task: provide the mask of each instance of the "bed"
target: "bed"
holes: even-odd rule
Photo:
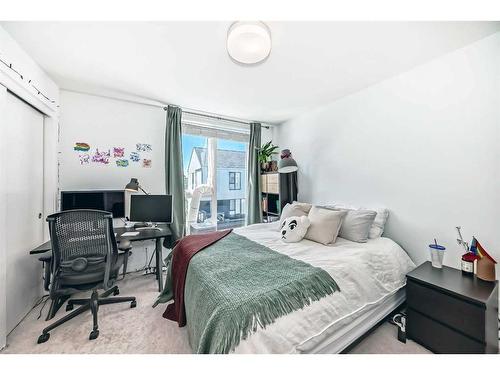
[[[358,243],[338,238],[335,244],[326,246],[306,239],[296,243],[283,243],[278,233],[278,223],[252,225],[236,229],[234,233],[264,246],[274,251],[324,270],[335,280],[341,290],[313,302],[309,305],[280,317],[264,328],[259,327],[247,337],[241,340],[231,353],[338,353],[346,348],[402,303],[405,299],[405,275],[416,266],[403,249],[389,238],[382,237],[370,240],[366,243]],[[189,311],[195,311],[197,298],[193,298],[187,288],[183,297],[186,307],[188,332],[190,328],[190,320]],[[188,267],[186,283],[190,280],[190,273]]]

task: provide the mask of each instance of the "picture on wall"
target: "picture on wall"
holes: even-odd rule
[[[139,162],[141,158],[140,159],[140,154],[137,152],[131,152],[130,155],[130,161],[135,162]]]
[[[82,142],[74,142],[73,150],[77,153],[79,164],[87,166],[90,165],[95,164],[103,166],[106,165],[116,165],[116,167],[123,168],[128,167],[132,164],[139,165],[144,168],[152,168],[152,160],[150,154],[152,151],[152,145],[148,143],[135,143],[135,150],[128,153],[128,159],[127,156],[127,151],[126,147],[120,146],[116,146],[103,148],[97,147],[91,147],[90,143]],[[115,159],[113,164],[110,160],[111,158]]]
[[[137,143],[136,146],[136,150],[139,152],[151,152],[152,150],[152,146],[151,144],[141,143]]]
[[[92,157],[92,161],[93,163],[102,164],[106,165],[109,164],[109,159],[111,155],[110,152],[110,150],[100,152],[99,149],[96,149],[95,152]]]
[[[113,147],[113,157],[116,158],[123,158],[125,153],[125,148],[123,147]]]
[[[119,167],[128,167],[129,163],[130,162],[126,159],[120,159],[116,160],[116,165]]]
[[[79,157],[80,165],[86,165],[90,164],[90,155],[87,153],[83,153],[85,154],[80,154]]]
[[[90,147],[89,144],[81,142],[76,142],[74,148],[75,151],[82,151],[86,152],[89,151]]]

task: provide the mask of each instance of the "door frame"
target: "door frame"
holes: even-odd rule
[[[6,288],[7,277],[6,270],[6,262],[7,258],[6,251],[6,239],[7,205],[7,201],[3,192],[3,188],[0,192],[0,349],[6,346],[7,324],[7,316],[6,301],[7,297]],[[0,85],[0,124],[4,124],[4,110],[7,94],[7,89],[2,85]],[[0,152],[0,181],[7,181],[7,177],[3,152]],[[5,127],[0,125],[0,142],[5,138]],[[4,146],[0,143],[0,147]]]

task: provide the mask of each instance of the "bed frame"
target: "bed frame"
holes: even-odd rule
[[[327,337],[312,349],[304,352],[308,354],[319,353],[347,353],[358,343],[383,322],[385,318],[404,304],[406,299],[406,292],[404,287],[393,294],[385,298],[383,302],[369,309],[355,319],[350,323],[337,330]]]

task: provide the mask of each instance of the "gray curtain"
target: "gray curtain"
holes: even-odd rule
[[[183,167],[182,152],[182,128],[181,123],[182,111],[179,107],[168,106],[167,111],[165,142],[165,178],[166,194],[171,194],[173,202],[172,221],[171,229],[173,234],[173,240],[176,240],[184,236],[185,230],[185,200]]]
[[[261,146],[261,123],[250,123],[250,135],[248,157],[248,174],[247,189],[248,193],[247,204],[247,224],[262,223],[261,193],[260,166],[258,160],[258,150]]]

